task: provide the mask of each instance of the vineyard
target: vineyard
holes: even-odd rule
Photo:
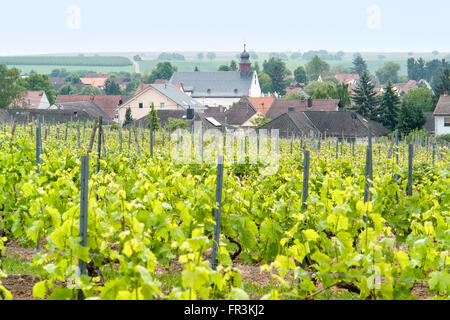
[[[0,127],[0,257],[4,257],[9,243],[17,242],[23,250],[34,252],[30,266],[43,270],[32,290],[34,298],[63,300],[88,299],[184,299],[323,299],[338,291],[349,299],[450,299],[449,251],[450,237],[450,154],[448,145],[436,144],[430,136],[420,136],[395,143],[394,137],[375,138],[371,141],[355,141],[325,137],[297,137],[271,142],[271,148],[278,145],[280,156],[276,174],[262,175],[265,164],[261,162],[223,163],[175,163],[171,155],[181,142],[176,135],[160,130],[153,134],[145,128],[119,129],[88,123],[50,124],[34,121],[27,124],[3,123]],[[254,294],[246,284],[249,273],[252,278],[267,276],[271,288],[262,294]],[[3,283],[9,277],[0,260],[0,299],[14,299],[14,295]],[[156,276],[161,271],[177,274],[177,282],[162,281]]]

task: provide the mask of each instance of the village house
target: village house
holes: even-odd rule
[[[332,77],[336,78],[339,82],[340,83],[345,83],[351,85],[355,85],[359,80],[359,74],[355,74],[337,73],[323,73],[325,74],[320,74],[317,81],[319,82],[323,82],[323,80],[327,77]]]
[[[343,110],[343,105],[339,99],[317,99],[305,98],[303,97],[299,99],[276,99],[272,104],[265,116],[270,119],[274,119],[285,113],[292,111],[326,111],[335,112]]]
[[[131,98],[131,96],[113,95],[58,95],[56,99],[56,104],[71,102],[90,101],[95,103],[98,106],[106,113],[107,113],[110,118],[114,119],[116,114],[116,110],[118,106],[122,105],[123,103]]]
[[[73,102],[55,103],[49,110],[63,110],[71,112],[75,115],[79,112],[86,112],[90,119],[94,120],[98,119],[102,116],[102,122],[106,124],[107,123],[112,123],[113,119],[101,108],[93,101],[89,100],[90,101],[79,101]]]
[[[231,107],[233,103],[237,103],[243,96],[254,97],[261,97],[261,89],[256,71],[251,70],[250,54],[244,49],[240,57],[239,71],[196,72],[175,72],[170,79],[170,83],[175,84],[181,84],[184,88],[185,92],[205,106],[214,107],[220,106]]]
[[[282,114],[270,122],[263,125],[257,129],[273,130],[278,128],[280,137],[290,137],[294,135],[298,137],[302,135],[308,136],[312,133],[324,137],[335,137],[347,139],[362,139],[368,136],[368,127],[369,125],[373,136],[384,136],[390,133],[390,131],[376,122],[368,120],[354,112],[348,111],[341,111],[337,112],[331,111],[291,111]]]
[[[193,109],[197,111],[205,110],[207,108],[196,100],[184,93],[180,88],[168,83],[163,84],[151,84],[143,90],[139,92],[133,97],[116,108],[115,113],[115,120],[122,124],[125,120],[126,109],[130,108],[133,119],[139,119],[144,117],[150,113],[152,104],[156,110],[182,110]]]
[[[29,109],[47,109],[50,107],[50,103],[45,92],[46,91],[41,90],[39,91],[28,91],[27,95],[24,97],[14,102],[13,105],[20,108]]]
[[[444,94],[440,96],[438,103],[433,113],[435,121],[435,135],[437,136],[441,135],[450,134],[450,97],[446,91]]]

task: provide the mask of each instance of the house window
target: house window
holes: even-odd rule
[[[143,107],[143,103],[139,103],[139,109],[142,109]]]
[[[164,109],[165,107],[165,103],[161,102],[160,105],[160,109]]]
[[[450,127],[450,117],[446,117],[445,119],[444,117],[444,126],[446,127]]]

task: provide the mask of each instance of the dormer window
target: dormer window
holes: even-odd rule
[[[234,93],[237,94],[238,93],[238,89],[234,89]]]
[[[207,89],[207,93],[210,94],[211,93],[211,89]]]

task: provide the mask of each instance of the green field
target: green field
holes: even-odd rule
[[[52,70],[64,68],[65,69],[72,72],[78,71],[82,71],[86,70],[106,74],[112,72],[118,72],[122,71],[127,72],[134,72],[135,70],[134,66],[120,66],[116,67],[108,66],[72,66],[38,65],[8,65],[8,69],[9,68],[17,67],[16,68],[20,69],[22,74],[27,74],[33,71],[42,74],[50,74]]]
[[[417,59],[421,57],[428,61],[428,60],[449,58],[449,53],[441,53],[437,55],[433,55],[430,53],[414,53],[412,56],[407,53],[361,53],[362,57],[366,60],[369,70],[373,74],[387,62],[391,61],[400,64],[401,68],[399,74],[402,75],[407,75],[407,60],[412,57]],[[170,61],[171,64],[177,67],[179,72],[185,72],[194,71],[196,65],[200,71],[217,71],[221,65],[229,65],[229,64],[233,58],[237,63],[239,59],[231,55],[227,57],[222,56],[218,59],[212,60],[200,60],[187,58],[185,61]],[[338,65],[342,65],[349,68],[352,67],[353,53],[346,53],[341,61],[333,60],[324,60],[332,67]],[[298,66],[305,66],[309,60],[297,59],[290,59],[285,62],[287,67],[293,72]],[[156,60],[146,60],[139,62],[142,72],[150,72],[153,67],[160,61]],[[258,53],[258,59],[252,61],[253,63],[257,61],[262,69],[264,60],[269,59],[269,53]],[[378,58],[381,55],[385,57],[382,59]],[[291,53],[285,53],[289,56]]]
[[[86,70],[105,73],[125,71],[126,72],[134,72],[135,68],[131,60],[133,55],[129,54],[123,55],[117,54],[117,56],[39,56],[17,57],[0,57],[0,64],[5,64],[9,67],[16,67],[26,74],[33,70],[39,73],[48,74],[53,70],[59,68],[64,68],[70,71],[77,71]],[[400,64],[401,68],[399,73],[402,75],[407,75],[407,59],[411,57],[418,58],[422,57],[427,61],[434,59],[449,59],[450,53],[441,53],[434,55],[429,52],[425,53],[414,53],[410,56],[407,52],[401,53],[374,53],[362,53],[362,57],[366,60],[369,70],[373,74],[387,62],[390,61]],[[195,55],[185,55],[187,60],[170,61],[171,64],[177,67],[179,72],[185,72],[194,71],[196,66],[202,71],[217,71],[221,65],[229,65],[232,59],[238,62],[240,60],[236,57],[237,53],[217,53],[217,59],[211,60],[206,59],[198,60]],[[157,55],[147,55],[145,60],[139,62],[141,73],[150,72],[160,61],[156,59]],[[342,65],[348,68],[352,67],[353,53],[345,53],[341,61],[333,60],[324,60],[332,67],[338,65]],[[309,60],[297,59],[290,59],[285,61],[287,67],[293,72],[299,66],[305,66]],[[270,53],[262,53],[258,52],[258,59],[252,59],[253,63],[257,61],[262,69],[264,60],[269,59]],[[286,52],[287,57],[291,55],[291,52]],[[380,56],[384,56],[381,60]]]

